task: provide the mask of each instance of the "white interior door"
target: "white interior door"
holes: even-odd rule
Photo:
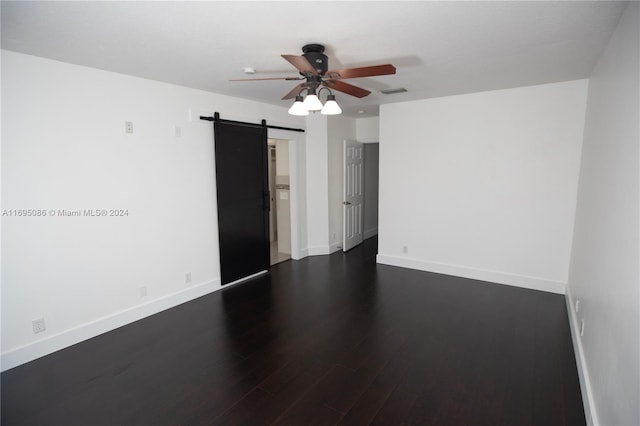
[[[352,140],[344,140],[344,187],[343,210],[343,251],[347,251],[361,243],[363,239],[364,171],[364,151],[363,144]]]

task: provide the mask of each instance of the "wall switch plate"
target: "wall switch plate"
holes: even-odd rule
[[[402,247],[402,250],[403,254],[407,254],[408,252],[408,245],[407,247],[406,245]]]
[[[146,297],[147,295],[147,287],[145,286],[140,286],[139,290],[140,292],[140,297]]]
[[[191,283],[192,279],[192,277],[191,272],[189,272],[185,274],[185,284],[187,284]]]
[[[32,321],[32,325],[34,334],[40,333],[45,331],[46,327],[44,318],[42,318]]]

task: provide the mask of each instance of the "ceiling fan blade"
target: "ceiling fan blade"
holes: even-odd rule
[[[323,85],[335,90],[351,95],[358,98],[363,98],[370,94],[371,92],[354,85],[344,82],[340,80],[328,80],[323,82]]]
[[[306,82],[305,83],[301,83],[296,86],[288,93],[281,99],[284,100],[295,98],[299,93],[305,86]]]
[[[305,77],[272,77],[270,78],[260,78],[240,79],[234,79],[228,80],[233,82],[242,81],[251,81],[272,80],[301,80]]]
[[[343,79],[365,77],[396,74],[396,68],[390,64],[382,64],[384,65],[366,66],[367,67],[350,68],[335,70],[328,70],[325,75],[332,77],[330,78]]]
[[[317,70],[311,65],[307,59],[303,56],[284,54],[280,55],[295,67],[302,73],[308,73],[314,75],[318,74]]]

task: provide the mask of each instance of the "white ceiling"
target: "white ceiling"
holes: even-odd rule
[[[466,2],[386,1],[364,2],[297,1],[121,2],[2,1],[2,48],[58,60],[284,106],[292,102],[279,100],[298,82],[282,81],[230,82],[230,78],[245,78],[243,67],[254,67],[257,72],[253,77],[296,76],[297,72],[279,54],[301,54],[301,45],[319,42],[327,47],[330,68],[335,68],[392,63],[397,67],[397,75],[347,80],[374,92],[362,100],[337,92],[337,99],[348,116],[377,116],[379,104],[441,96],[562,81],[588,77],[627,3],[606,1]],[[406,87],[407,93],[383,96],[379,90]]]

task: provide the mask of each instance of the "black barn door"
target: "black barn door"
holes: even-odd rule
[[[218,216],[221,277],[223,285],[256,273],[269,269],[270,262],[269,229],[268,213],[269,209],[267,147],[267,127],[237,125],[216,121],[214,125]]]

